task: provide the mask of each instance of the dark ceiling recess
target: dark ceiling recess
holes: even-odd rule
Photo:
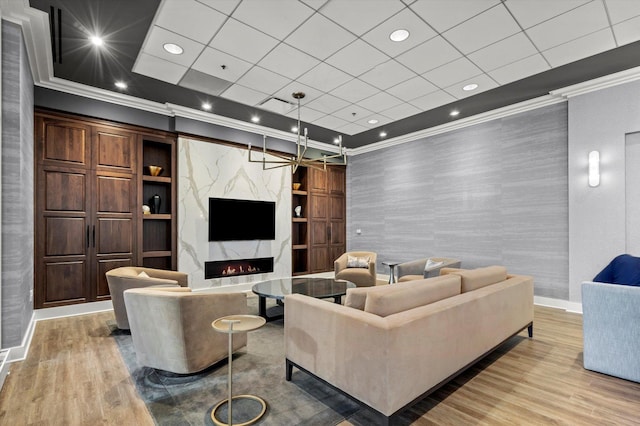
[[[51,5],[49,16],[52,55],[54,63],[62,63],[62,35],[61,30],[62,14],[62,10]]]

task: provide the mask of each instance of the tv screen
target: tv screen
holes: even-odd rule
[[[209,241],[257,240],[275,240],[275,202],[267,201],[243,200],[235,199],[209,198]]]

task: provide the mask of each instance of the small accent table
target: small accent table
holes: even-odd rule
[[[389,283],[390,284],[395,283],[397,282],[395,276],[395,267],[401,263],[402,262],[387,261],[383,261],[382,264],[388,266],[390,270]]]
[[[259,413],[248,419],[240,419],[240,422],[235,423],[236,426],[246,426],[254,423],[262,417],[266,411],[266,403],[262,398],[252,395],[242,395],[232,396],[232,338],[233,334],[251,331],[261,327],[267,322],[264,318],[253,315],[232,315],[219,318],[212,322],[212,326],[215,331],[228,334],[228,398],[218,403],[211,412],[211,418],[214,423],[219,426],[233,426],[233,408],[234,402],[249,401],[257,402],[258,409]],[[217,412],[225,405],[227,408],[227,424],[216,417]]]

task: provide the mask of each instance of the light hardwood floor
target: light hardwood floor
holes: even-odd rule
[[[554,309],[535,306],[534,339],[528,340],[525,332],[514,338],[452,382],[403,413],[400,424],[428,425],[432,424],[461,425],[541,425],[554,424],[577,425],[640,425],[640,384],[626,381],[582,369],[582,316]],[[109,312],[38,322],[27,360],[14,364],[0,394],[0,425],[93,425],[97,424],[152,425],[153,421],[138,396],[107,325],[114,315]],[[363,424],[354,418],[339,424],[345,426]]]

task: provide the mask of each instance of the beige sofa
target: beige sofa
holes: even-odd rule
[[[370,288],[356,288],[348,290],[344,306],[297,294],[285,298],[285,337],[286,379],[291,380],[294,366],[326,382],[377,412],[382,424],[389,424],[395,415],[441,386],[511,337],[528,327],[531,337],[533,320],[533,278],[526,276],[508,275],[504,267],[494,266],[473,270],[445,268],[438,277]]]

